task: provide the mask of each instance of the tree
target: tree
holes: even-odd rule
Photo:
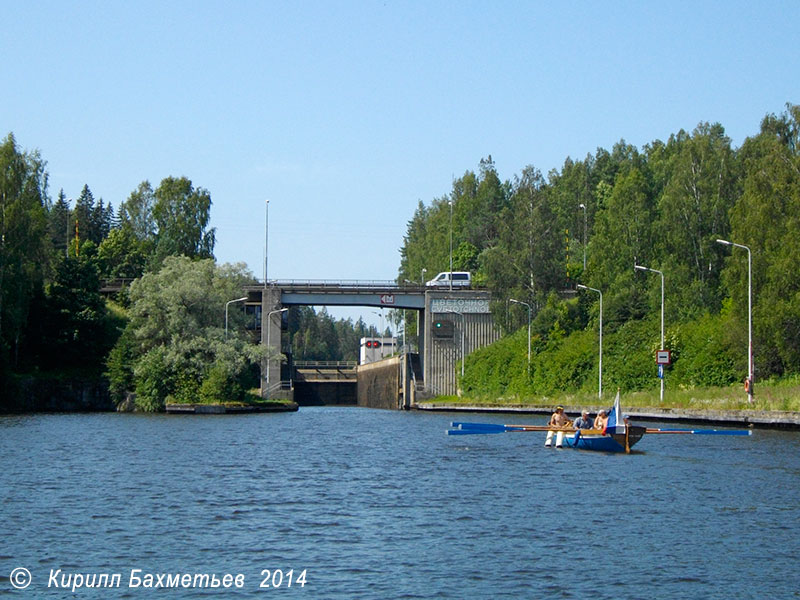
[[[121,204],[119,211],[120,226],[127,224],[136,238],[141,241],[154,241],[157,230],[157,225],[153,216],[153,209],[155,202],[155,195],[149,181],[144,181],[130,195],[126,201]]]
[[[484,255],[484,263],[488,277],[488,284],[495,300],[500,301],[496,307],[500,321],[513,329],[513,323],[505,318],[506,301],[511,298],[529,303],[535,312],[542,304],[550,292],[563,286],[565,272],[562,227],[552,209],[546,184],[540,172],[530,165],[515,182],[509,204],[504,209],[499,219],[497,244],[487,250]]]
[[[754,350],[757,380],[776,374],[800,371],[800,281],[796,275],[800,270],[800,250],[797,239],[800,228],[800,147],[797,140],[800,127],[800,105],[787,105],[787,111],[781,116],[769,115],[763,120],[760,134],[746,140],[740,152],[745,174],[743,193],[730,212],[730,240],[750,247],[752,254]],[[727,265],[723,277],[733,301],[732,306],[738,323],[747,323],[747,259],[737,252],[727,254]],[[738,345],[746,347],[746,326],[737,329]],[[747,371],[746,357],[743,353],[737,367],[741,373]]]
[[[111,224],[108,209],[113,216],[113,208],[106,209],[102,199],[97,203],[88,185],[84,185],[80,195],[76,201],[74,216],[77,223],[77,227],[78,237],[81,241],[88,240],[92,241],[95,245],[99,245],[110,230]]]
[[[64,256],[67,256],[67,249],[69,245],[71,225],[71,210],[67,199],[62,188],[59,192],[58,198],[51,208],[48,215],[48,224],[51,242],[54,249]]]
[[[186,256],[190,258],[212,258],[215,241],[215,228],[207,229],[210,219],[211,198],[209,192],[202,188],[194,188],[191,181],[185,177],[177,178],[169,177],[164,179],[154,193],[155,201],[153,205],[152,214],[156,227],[156,257],[159,261],[168,256]]]
[[[142,276],[145,270],[150,252],[151,244],[140,240],[135,236],[131,227],[124,223],[121,227],[111,230],[107,237],[102,241],[98,250],[98,259],[101,276],[105,279],[124,278],[137,278]]]
[[[721,303],[719,292],[719,276],[722,266],[721,256],[715,239],[729,234],[728,213],[739,195],[740,178],[735,157],[728,138],[720,124],[701,123],[689,137],[682,131],[671,137],[668,143],[650,156],[650,168],[663,176],[663,188],[657,201],[657,214],[654,226],[654,240],[662,267],[670,274],[670,296],[677,317],[701,315],[708,309],[719,310]]]
[[[224,335],[224,308],[227,301],[241,295],[243,285],[251,283],[254,277],[241,264],[217,266],[211,259],[193,261],[186,257],[166,257],[160,270],[146,274],[132,284],[130,290],[130,321],[117,349],[113,352],[108,365],[113,388],[119,396],[126,384],[135,386],[138,406],[145,410],[160,410],[166,401],[197,402],[203,393],[208,401],[212,390],[227,390],[234,395],[215,400],[241,400],[246,390],[246,379],[252,364],[259,364],[266,351],[262,347],[252,344],[243,333],[243,315],[240,310],[231,312],[228,339]],[[213,382],[205,384],[210,376]]]
[[[85,241],[78,256],[57,256],[53,281],[47,285],[45,305],[40,318],[43,324],[41,335],[42,341],[40,352],[43,368],[87,367],[99,368],[116,340],[116,335],[109,321],[105,303],[99,292],[100,287],[97,267],[96,248],[92,241]]]
[[[21,340],[26,330],[32,298],[42,290],[45,267],[48,261],[46,201],[47,203],[47,176],[44,163],[38,152],[27,153],[18,150],[15,138],[11,133],[0,144],[0,372],[8,360],[7,351],[11,350],[11,363],[16,363]]]

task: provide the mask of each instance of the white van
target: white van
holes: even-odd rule
[[[469,288],[471,284],[471,274],[468,272],[443,272],[438,274],[435,278],[427,282],[425,286],[432,287],[450,287],[452,280],[452,288]]]

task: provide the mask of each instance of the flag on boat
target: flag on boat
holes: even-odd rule
[[[603,433],[606,434],[624,434],[626,430],[626,426],[620,410],[620,394],[618,389],[615,400],[614,405],[609,414],[606,427]]]

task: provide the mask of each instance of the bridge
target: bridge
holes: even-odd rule
[[[406,391],[411,385],[429,395],[454,395],[457,390],[456,363],[474,350],[496,341],[500,337],[489,310],[490,294],[487,290],[434,288],[411,284],[399,284],[393,281],[321,280],[271,280],[264,284],[245,287],[247,295],[246,307],[260,325],[261,343],[272,348],[276,354],[283,350],[280,312],[291,306],[358,306],[412,310],[419,312],[419,361],[405,360],[399,376]],[[280,363],[276,358],[262,365],[262,393],[271,394],[282,386]],[[406,400],[410,395],[404,392],[403,396]]]

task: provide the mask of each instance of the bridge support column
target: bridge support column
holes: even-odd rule
[[[281,347],[281,309],[280,302],[281,294],[280,289],[273,287],[266,287],[262,293],[261,334],[261,344],[266,350],[266,358],[262,359],[261,370],[261,397],[267,399],[280,383]]]

